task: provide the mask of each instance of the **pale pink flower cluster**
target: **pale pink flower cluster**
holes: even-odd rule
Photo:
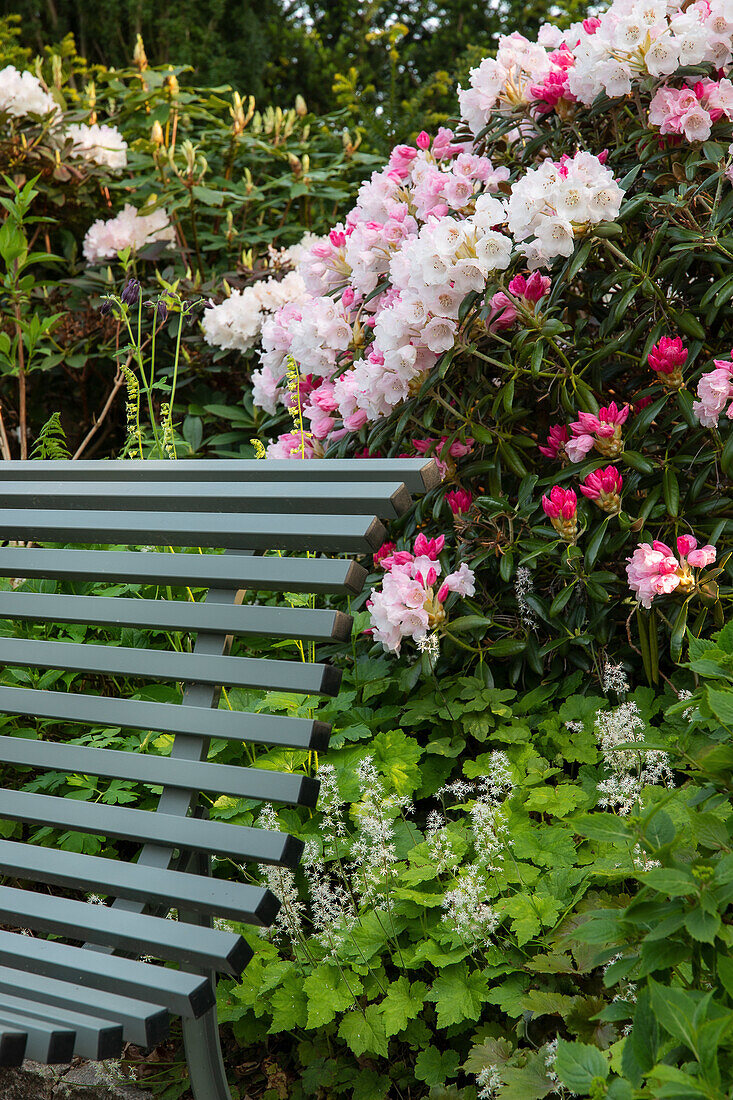
[[[260,337],[265,319],[288,303],[298,301],[306,297],[305,285],[300,275],[295,271],[289,271],[280,279],[271,276],[241,290],[235,289],[221,303],[205,310],[202,320],[204,338],[208,344],[226,350],[248,351],[255,345]],[[262,403],[267,408],[266,399]]]
[[[529,105],[537,98],[533,86],[547,81],[555,67],[545,46],[539,43],[532,43],[519,32],[500,37],[496,58],[486,58],[469,73],[469,86],[465,89],[459,87],[458,96],[461,115],[474,135],[478,135],[486,125],[493,112],[498,109]]]
[[[731,351],[731,358],[727,360],[714,360],[715,368],[701,377],[697,386],[698,399],[693,405],[693,411],[702,426],[710,428],[717,427],[720,416],[724,413],[728,419],[733,419],[733,360],[733,351]]]
[[[571,256],[576,239],[601,222],[612,221],[618,217],[624,193],[600,158],[588,152],[577,152],[573,158],[564,155],[558,164],[547,158],[535,169],[531,169],[513,185],[508,205],[508,226],[517,242],[524,242],[523,251],[532,270],[545,265],[558,256]]]
[[[302,408],[309,430],[321,447],[387,414],[410,395],[442,355],[456,344],[460,304],[471,291],[483,292],[490,277],[508,266],[512,252],[512,240],[500,229],[506,219],[505,205],[493,194],[509,176],[508,169],[495,170],[489,158],[471,153],[445,128],[433,138],[421,133],[415,146],[396,146],[385,168],[361,185],[356,204],[345,220],[311,248],[296,269],[308,293],[280,310],[262,324],[261,368],[254,376],[255,402],[271,412],[291,399],[283,383],[289,356],[293,356],[308,390]]]
[[[689,593],[697,583],[692,570],[706,567],[716,561],[716,548],[708,544],[699,549],[697,541],[693,536],[684,535],[677,538],[677,557],[669,546],[657,540],[650,544],[644,543],[638,545],[626,568],[629,586],[643,607],[649,609],[655,597],[670,594],[678,589],[682,592]]]
[[[386,547],[390,553],[375,555],[375,563],[386,571],[380,589],[373,588],[367,606],[370,612],[372,637],[381,643],[385,650],[399,654],[403,639],[410,636],[416,643],[426,638],[429,632],[435,632],[445,622],[446,614],[444,604],[452,591],[461,596],[471,596],[475,594],[474,573],[464,562],[438,585],[438,579],[442,570],[439,556],[445,545],[445,536],[429,539],[422,533],[416,537],[412,552],[394,550],[392,546]]]
[[[127,152],[128,146],[122,135],[116,127],[105,124],[101,125],[71,124],[66,130],[64,135],[73,141],[72,154],[86,161],[115,170],[124,169],[127,165]]]
[[[575,63],[569,74],[569,87],[578,100],[587,105],[591,105],[599,93],[604,92],[612,98],[628,95],[634,85],[650,77],[672,76],[679,68],[692,65],[709,64],[720,70],[731,63],[731,34],[733,30],[733,13],[729,0],[697,0],[683,9],[679,3],[665,0],[616,0],[589,30],[584,24],[575,24],[564,33],[564,40],[573,52]]]
[[[38,78],[28,71],[21,72],[12,65],[8,65],[0,71],[0,111],[19,118],[32,114],[42,116],[59,110],[55,100],[44,88]]]
[[[733,84],[728,78],[717,81],[703,79],[694,84],[676,88],[666,86],[659,89],[650,104],[649,119],[650,125],[658,127],[662,135],[680,135],[690,142],[706,141],[710,137],[713,123],[724,117],[729,121],[733,120]]]
[[[170,242],[176,238],[165,209],[154,210],[149,214],[143,214],[130,204],[126,204],[116,216],[108,220],[99,219],[90,226],[84,238],[83,251],[87,263],[93,264],[116,257],[119,251],[129,248],[136,252],[145,246],[157,241]]]
[[[494,114],[521,113],[535,120],[550,111],[571,109],[576,100],[589,107],[601,92],[612,98],[627,96],[637,84],[651,77],[669,77],[685,66],[705,64],[722,71],[732,63],[733,7],[730,0],[697,0],[684,7],[676,0],[615,0],[600,17],[587,18],[563,31],[550,23],[541,27],[536,43],[517,33],[501,38],[496,59],[486,59],[470,72],[468,88],[458,90],[462,117],[474,135],[480,134]]]

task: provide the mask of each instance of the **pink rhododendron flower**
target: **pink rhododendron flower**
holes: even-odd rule
[[[438,593],[437,599],[444,603],[450,592],[455,592],[461,596],[473,596],[475,593],[475,579],[473,571],[463,562],[458,570],[448,575],[445,579]]]
[[[727,78],[717,81],[702,79],[691,86],[687,85],[680,88],[665,86],[659,89],[650,104],[649,119],[651,125],[659,128],[661,134],[670,134],[683,136],[690,142],[706,141],[710,136],[712,125],[722,117],[733,120],[733,84]]]
[[[594,446],[604,457],[617,457],[623,450],[623,442],[621,428],[628,417],[630,410],[628,404],[620,408],[612,401],[608,406],[600,408],[597,416],[581,411],[578,415],[578,420],[570,425],[573,437],[565,445],[566,452],[573,463],[581,461]]]
[[[673,338],[664,336],[652,348],[648,356],[648,362],[651,367],[660,376],[660,380],[667,389],[680,389],[683,384],[682,368],[688,357],[688,351],[684,346],[680,337]]]
[[[587,475],[584,481],[580,486],[580,492],[593,501],[603,510],[611,514],[617,514],[620,510],[621,503],[620,496],[624,480],[615,467],[610,465],[603,469],[599,469]]]
[[[550,291],[551,278],[541,275],[536,270],[527,279],[522,275],[515,276],[508,284],[508,291],[514,298],[523,299],[529,304],[535,304]],[[491,329],[499,330],[511,327],[517,319],[518,313],[515,304],[508,295],[500,291],[493,295],[490,302],[492,310],[488,323]]]
[[[542,497],[542,507],[555,529],[565,541],[574,542],[577,534],[577,497],[574,491],[556,485],[551,489],[550,494]]]
[[[725,411],[727,417],[733,420],[733,362],[729,360],[714,360],[715,368],[702,376],[698,383],[698,399],[693,405],[693,411],[702,425],[710,428],[717,427],[720,415]],[[730,357],[733,361],[733,350]]]
[[[462,489],[451,491],[446,494],[446,499],[454,515],[459,515],[469,511],[473,499],[472,495],[469,491]]]
[[[570,435],[567,427],[564,423],[557,425],[551,425],[548,434],[546,445],[539,444],[538,447],[541,453],[550,458],[561,458],[565,456],[565,444],[570,440]]]
[[[697,584],[691,568],[703,568],[716,560],[716,548],[708,544],[698,550],[696,538],[684,534],[677,539],[678,558],[667,544],[657,540],[651,544],[643,543],[638,546],[631,558],[627,559],[627,574],[629,585],[643,607],[649,609],[655,596],[671,594],[677,589],[688,594]]]
[[[378,550],[381,566],[386,570],[381,589],[373,589],[368,604],[372,625],[370,633],[387,650],[399,654],[403,638],[410,637],[418,644],[425,638],[428,632],[438,630],[446,618],[444,604],[449,594],[454,592],[461,596],[473,595],[475,591],[475,578],[472,570],[464,563],[446,577],[436,595],[435,586],[441,571],[438,555],[444,547],[445,535],[430,540],[421,532],[415,540],[412,553],[405,551],[382,552],[392,550],[389,543]]]

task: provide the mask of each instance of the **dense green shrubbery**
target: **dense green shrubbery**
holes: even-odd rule
[[[54,115],[0,113],[0,196],[12,201],[14,187],[33,182],[34,198],[26,213],[24,232],[32,257],[23,271],[23,320],[33,312],[54,320],[36,343],[33,370],[44,371],[44,386],[29,384],[27,438],[31,443],[49,415],[58,410],[73,453],[98,418],[115,383],[114,359],[121,337],[116,325],[98,314],[99,296],[120,286],[126,269],[159,290],[170,284],[192,299],[216,297],[256,280],[273,261],[267,249],[280,250],[297,243],[305,232],[323,232],[373,160],[346,128],[346,112],[315,118],[301,98],[293,107],[258,106],[250,96],[227,88],[201,89],[188,85],[185,68],[149,67],[140,41],[133,67],[114,71],[87,67],[69,44],[47,57],[37,68],[61,113]],[[94,252],[83,255],[83,243],[92,223],[109,220],[127,204],[172,226],[174,249],[159,241],[137,249],[125,270],[112,251],[108,260]],[[183,385],[188,398],[202,406],[240,402],[245,373],[230,361],[218,367],[197,326],[184,336]],[[20,411],[11,380],[18,377],[19,359],[15,345],[2,365],[2,411],[11,452],[15,456]],[[124,441],[124,412],[119,401],[88,445],[87,455],[115,453]],[[12,292],[15,253],[7,246],[2,256],[6,293],[2,306],[2,329],[13,339],[18,323]],[[73,146],[68,127],[81,122],[113,126],[97,150],[85,155]],[[159,351],[170,352],[172,344],[166,327],[160,334]],[[10,37],[0,67],[17,59]],[[198,446],[201,429],[195,424],[187,430],[192,446]],[[117,157],[105,147],[105,140],[117,149],[122,139],[127,146]],[[171,318],[170,337],[175,340],[175,318]]]

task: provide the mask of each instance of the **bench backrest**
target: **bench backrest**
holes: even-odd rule
[[[395,519],[409,507],[412,493],[422,493],[440,480],[435,463],[423,459],[285,462],[17,462],[0,464],[0,541],[0,577],[51,580],[54,591],[0,590],[0,619],[16,623],[78,623],[184,633],[195,639],[188,651],[0,636],[0,664],[6,667],[77,671],[99,689],[79,692],[0,684],[0,713],[54,721],[54,737],[77,738],[79,725],[173,734],[170,757],[16,736],[0,736],[0,761],[7,767],[112,778],[161,789],[156,811],[12,789],[14,772],[0,789],[0,819],[121,840],[129,859],[115,859],[0,839],[0,876],[44,884],[52,891],[89,890],[114,900],[112,905],[85,906],[57,894],[51,917],[40,892],[0,886],[0,925],[39,930],[91,946],[89,972],[79,978],[57,944],[0,931],[0,995],[12,987],[11,973],[25,970],[29,983],[80,982],[97,990],[83,1002],[90,1007],[111,994],[133,1020],[135,998],[188,1014],[205,1010],[214,996],[206,982],[158,966],[159,983],[115,969],[113,951],[175,961],[192,976],[208,968],[240,972],[250,953],[242,938],[221,930],[147,919],[174,909],[204,924],[215,916],[267,926],[275,918],[280,903],[267,889],[208,876],[210,853],[236,861],[296,867],[303,845],[282,832],[205,819],[200,794],[315,807],[319,787],[315,778],[255,768],[223,766],[206,760],[211,739],[253,743],[320,750],[328,745],[330,727],[316,719],[218,709],[220,690],[228,686],[334,696],[341,674],[329,664],[228,654],[233,636],[325,642],[349,638],[351,619],[341,611],[242,603],[244,592],[358,593],[367,573],[353,559],[317,557],[321,554],[372,554],[387,536],[381,520]],[[115,677],[182,683],[181,704],[124,698],[115,693]],[[77,593],[88,582],[153,584],[178,591],[179,599],[147,599]],[[191,589],[208,589],[205,601],[191,602]],[[62,543],[63,549],[28,544]],[[144,1036],[153,1034],[148,1013]],[[200,552],[169,552],[183,546]]]

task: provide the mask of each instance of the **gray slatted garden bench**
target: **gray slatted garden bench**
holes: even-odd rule
[[[215,1003],[215,973],[239,975],[252,953],[242,936],[213,926],[212,917],[267,927],[276,917],[280,902],[267,889],[210,876],[211,853],[242,864],[263,862],[296,868],[303,844],[287,834],[206,819],[199,805],[200,793],[314,807],[319,785],[312,777],[207,762],[210,738],[319,750],[327,746],[331,727],[315,719],[217,709],[222,686],[334,696],[341,674],[330,665],[228,654],[232,636],[327,641],[349,638],[352,620],[340,611],[242,604],[243,592],[358,593],[367,573],[356,561],[314,555],[374,553],[387,534],[380,520],[397,517],[440,478],[432,460],[364,460],[351,461],[19,462],[0,463],[0,543],[0,577],[51,580],[50,591],[0,590],[0,620],[12,623],[60,623],[190,632],[196,638],[190,652],[14,637],[0,635],[0,667],[78,671],[102,686],[99,694],[7,685],[0,673],[0,713],[59,722],[60,738],[77,736],[80,725],[174,734],[171,757],[0,735],[0,760],[6,768],[0,794],[0,819],[21,824],[23,838],[39,827],[120,839],[132,859],[92,855],[11,839],[0,841],[0,1065],[17,1065],[24,1056],[46,1062],[117,1057],[127,1040],[148,1048],[166,1037],[171,1013],[180,1017],[195,1100],[230,1100],[219,1042]],[[118,779],[162,789],[155,811],[12,789],[15,768]],[[180,598],[155,600],[75,594],[74,584],[89,581],[177,586]],[[181,704],[114,697],[114,676],[182,684]],[[98,545],[226,550],[222,553],[83,548]],[[208,589],[205,601],[190,602],[185,588]],[[105,905],[68,896],[101,894]],[[43,542],[79,545],[60,549],[35,545]]]

